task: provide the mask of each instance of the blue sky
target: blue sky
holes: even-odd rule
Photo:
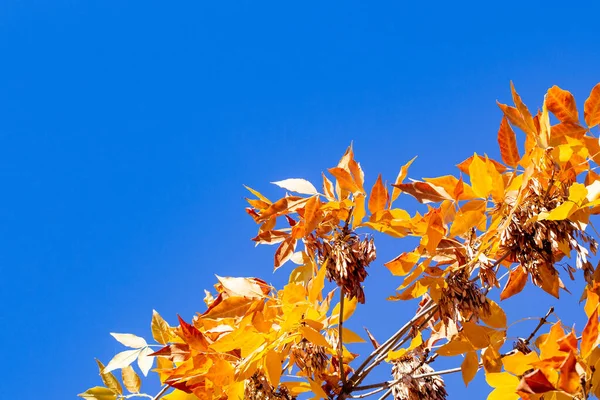
[[[283,193],[267,182],[300,176],[318,182],[321,171],[335,164],[351,140],[371,186],[379,171],[390,181],[402,164],[419,154],[409,173],[414,178],[458,172],[452,167],[475,151],[497,157],[496,133],[501,115],[494,101],[510,102],[509,80],[513,80],[526,103],[536,110],[547,88],[555,84],[574,92],[580,108],[592,86],[599,81],[598,4],[591,2],[464,2],[268,2],[5,0],[0,3],[0,198],[0,338],[5,348],[1,369],[5,390],[23,398],[68,399],[99,382],[94,356],[106,362],[121,349],[108,332],[129,332],[149,337],[149,324],[153,307],[174,325],[177,312],[187,319],[203,308],[203,289],[212,287],[215,275],[259,276],[276,284],[286,279],[286,268],[272,275],[272,247],[253,247],[254,223],[244,212],[245,183],[274,197]],[[411,310],[406,304],[383,301],[399,283],[381,265],[411,244],[381,239],[379,259],[372,267],[366,291],[374,306],[360,310],[352,320],[355,327],[367,326],[381,339],[399,325]],[[508,302],[506,307],[521,316],[542,314],[554,301],[537,289]],[[449,380],[450,399],[461,399],[465,392],[459,376]],[[484,398],[488,388],[478,380],[472,393]],[[569,318],[576,318],[575,298],[564,306]]]

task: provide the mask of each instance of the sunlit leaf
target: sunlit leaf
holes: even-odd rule
[[[138,356],[137,362],[140,369],[146,377],[152,366],[154,361],[154,357],[149,355],[153,353],[153,350],[148,347],[142,349]]]
[[[477,353],[474,351],[470,351],[466,354],[461,366],[461,371],[463,380],[466,387],[472,381],[476,374],[479,368],[479,363]]]
[[[80,397],[91,400],[117,400],[117,394],[110,389],[103,387],[95,387],[89,389],[85,392],[77,395]]]
[[[585,121],[589,128],[592,128],[599,124],[600,124],[600,82],[594,86],[594,87],[584,105],[584,117]]]
[[[532,352],[525,354],[519,351],[517,351],[514,353],[506,356],[502,358],[502,363],[505,370],[515,375],[521,375],[525,372],[532,368],[530,365],[535,362],[539,361],[539,357],[536,352]]]
[[[123,383],[127,390],[131,393],[137,393],[140,391],[141,383],[141,379],[133,369],[130,365],[126,367],[121,370]]]
[[[286,179],[281,181],[271,182],[271,183],[276,185],[289,191],[303,194],[314,195],[318,194],[317,189],[308,181],[304,179],[295,178]]]
[[[582,334],[581,349],[581,353],[582,357],[586,358],[593,349],[596,342],[598,338],[599,333],[598,326],[598,309],[596,308],[589,318],[583,330]]]
[[[492,190],[493,183],[492,182],[492,178],[487,172],[487,167],[485,162],[478,155],[474,155],[471,163],[469,167],[469,173],[471,181],[471,185],[474,192],[480,197],[484,199],[488,197]]]
[[[503,161],[508,165],[512,167],[516,167],[521,157],[520,157],[517,145],[515,133],[510,126],[505,115],[502,119],[497,138],[500,149],[501,156]]]
[[[123,368],[129,365],[136,360],[142,349],[137,349],[135,350],[127,350],[119,353],[114,356],[104,369],[103,373],[107,373],[112,371],[116,369]]]
[[[525,286],[527,282],[528,275],[527,271],[524,267],[519,265],[510,272],[508,280],[505,286],[500,295],[500,299],[504,300],[521,292]]]
[[[137,349],[147,346],[146,341],[142,338],[132,334],[128,334],[110,333],[114,338],[125,346]]]
[[[573,95],[569,92],[560,88],[555,85],[548,90],[546,97],[546,103],[548,110],[554,114],[561,122],[577,123],[579,119],[578,113]]]
[[[102,380],[105,386],[110,389],[115,393],[122,394],[122,388],[119,382],[115,376],[110,372],[106,373],[102,371],[104,371],[105,367],[100,361],[96,359],[97,364],[99,369]]]
[[[491,300],[488,300],[490,306],[490,310],[489,314],[482,313],[481,318],[488,326],[499,329],[506,328],[507,319],[504,310],[495,302]]]
[[[264,360],[266,376],[272,386],[277,387],[279,383],[282,373],[282,360],[280,354],[273,350],[267,352]]]

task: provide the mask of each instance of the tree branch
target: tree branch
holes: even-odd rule
[[[340,307],[338,329],[338,362],[340,369],[340,377],[342,384],[342,388],[346,383],[345,374],[343,360],[343,337],[342,333],[343,327],[344,300],[345,297],[343,291],[344,290],[340,290]]]

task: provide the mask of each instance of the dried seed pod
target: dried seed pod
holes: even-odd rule
[[[280,386],[275,390],[270,384],[264,374],[260,372],[255,372],[250,378],[245,381],[245,399],[254,400],[294,400],[297,398],[291,395],[285,386]]]
[[[467,319],[473,318],[477,319],[482,312],[485,314],[489,313],[489,304],[487,298],[476,283],[470,280],[465,271],[457,271],[449,274],[446,281],[447,287],[443,289],[438,303],[439,305],[440,318],[445,321],[450,320],[458,320],[459,314],[462,318]]]
[[[394,380],[401,380],[391,388],[395,400],[418,400],[422,399],[439,400],[446,400],[447,394],[443,379],[438,375],[434,375],[416,379],[412,377],[431,373],[435,371],[431,366],[423,362],[424,355],[412,352],[393,362],[392,373]]]
[[[364,291],[362,287],[362,283],[365,279],[367,275],[366,268],[370,263],[376,259],[376,250],[373,238],[366,238],[362,240],[353,232],[346,232],[345,230],[341,232],[336,232],[332,240],[319,242],[315,242],[321,263],[328,259],[326,275],[329,280],[335,282],[347,296],[351,299],[356,297],[360,303],[365,303]]]
[[[577,267],[583,270],[586,281],[590,282],[594,271],[593,266],[588,260],[589,251],[580,242],[586,243],[594,255],[598,246],[595,240],[585,233],[579,223],[567,219],[557,220],[537,219],[541,212],[548,213],[568,201],[570,184],[554,185],[552,181],[542,184],[538,179],[532,178],[525,189],[525,193],[519,204],[515,206],[516,198],[507,198],[504,204],[497,207],[498,212],[506,208],[512,211],[505,217],[510,219],[506,228],[502,231],[500,253],[508,253],[508,260],[520,263],[532,277],[533,281],[539,286],[542,280],[542,273],[549,270],[553,274],[557,273],[554,263],[569,255],[564,253],[574,250]]]
[[[324,347],[316,345],[303,338],[302,340],[292,346],[292,353],[293,359],[296,365],[309,376],[319,376],[326,368],[328,360],[327,354]]]

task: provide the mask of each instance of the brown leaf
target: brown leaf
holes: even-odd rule
[[[579,118],[578,113],[573,95],[569,92],[555,85],[548,90],[546,97],[546,103],[547,109],[551,112],[562,122],[578,123]]]
[[[368,336],[370,341],[374,348],[375,349],[379,348],[380,346],[380,345],[373,335],[371,333],[365,326],[364,328]]]
[[[368,208],[371,214],[374,214],[380,210],[384,210],[389,199],[388,191],[384,184],[383,184],[381,175],[380,173],[374,185],[373,185],[368,202]]]
[[[188,344],[177,343],[168,345],[153,353],[149,356],[164,357],[170,360],[170,361],[179,363],[184,361],[190,357],[190,349]]]
[[[512,167],[516,167],[521,157],[520,157],[516,141],[516,137],[515,133],[510,126],[505,115],[502,119],[498,133],[498,137],[497,138],[500,149],[501,156],[503,161],[508,165]]]
[[[288,237],[282,242],[276,251],[274,257],[274,262],[275,270],[281,266],[291,258],[295,250],[297,240],[292,237]]]
[[[600,82],[594,86],[594,87],[584,105],[584,118],[588,128],[592,128],[599,124],[600,124]]]
[[[527,281],[528,275],[527,271],[524,267],[519,265],[511,271],[506,285],[502,291],[500,295],[500,299],[503,300],[508,299],[508,298],[521,292],[525,286]]]
[[[436,186],[426,182],[417,181],[406,184],[397,184],[391,185],[409,194],[416,198],[419,202],[423,203],[438,202],[445,200],[452,200],[452,196],[446,192],[443,188]]]

